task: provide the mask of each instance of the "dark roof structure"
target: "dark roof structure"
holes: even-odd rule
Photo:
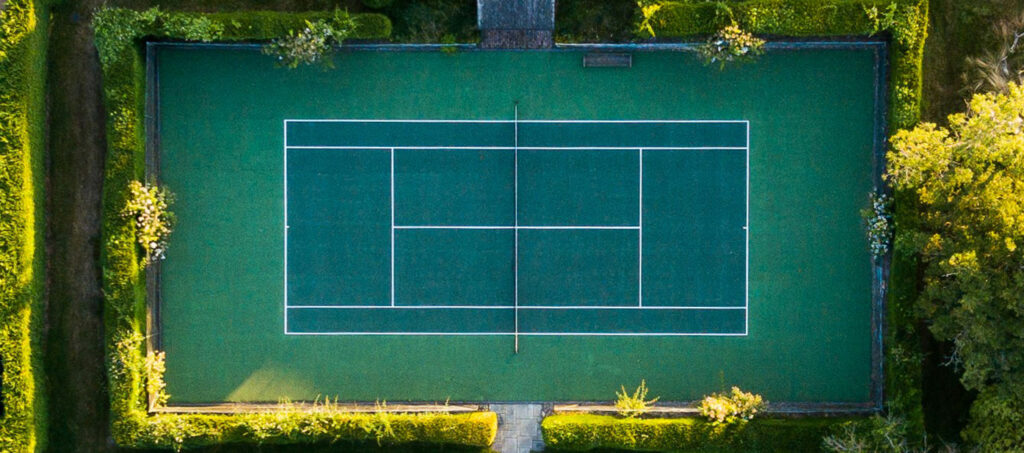
[[[488,48],[545,48],[553,46],[553,33],[555,22],[555,0],[477,0],[478,12],[478,26],[481,31],[481,47]]]

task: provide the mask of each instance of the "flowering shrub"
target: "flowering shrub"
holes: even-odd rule
[[[651,400],[646,400],[648,389],[644,380],[641,383],[632,395],[628,394],[623,385],[620,392],[615,392],[618,398],[616,402],[615,406],[621,416],[632,418],[645,413],[649,408],[649,406],[656,402],[659,398],[657,397]]]
[[[167,237],[169,236],[174,218],[172,213],[167,210],[172,200],[172,196],[167,190],[151,184],[145,184],[133,180],[129,185],[130,195],[124,214],[136,218],[136,237],[145,252],[144,265],[164,258],[167,245]]]
[[[884,194],[877,194],[873,193],[871,196],[871,210],[865,210],[863,214],[867,222],[867,232],[872,256],[877,259],[882,257],[888,252],[893,232],[892,223],[892,217],[890,213],[890,199]]]
[[[288,36],[276,39],[263,48],[263,53],[274,57],[281,66],[295,68],[301,65],[310,65],[322,62],[330,63],[325,57],[333,45],[339,44],[355,30],[355,23],[346,11],[335,10],[333,18],[329,20],[305,21],[306,27],[299,31],[290,31]]]
[[[706,64],[719,63],[723,68],[726,62],[748,60],[763,53],[765,41],[755,37],[751,34],[744,31],[734,23],[723,28],[704,44],[698,47],[698,51]]]
[[[731,390],[731,395],[723,394],[713,394],[704,398],[701,403],[699,409],[701,415],[706,417],[716,424],[730,424],[749,421],[760,410],[764,407],[764,401],[760,395],[744,392],[734,386]]]
[[[165,361],[165,353],[161,351],[148,352],[145,359],[146,385],[146,390],[153,408],[165,406],[170,396],[166,393],[166,384],[163,377],[166,370]]]

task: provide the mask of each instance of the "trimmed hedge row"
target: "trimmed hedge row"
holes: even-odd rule
[[[493,443],[497,427],[497,415],[492,412],[480,412],[464,414],[449,414],[427,413],[422,414],[346,413],[333,410],[295,411],[286,408],[276,412],[248,413],[229,415],[171,414],[149,416],[135,415],[128,423],[133,426],[123,432],[131,437],[118,439],[119,443],[136,447],[160,447],[173,446],[177,449],[243,443],[262,445],[345,442],[356,442],[390,444],[427,443],[485,447]]]
[[[144,178],[145,138],[143,120],[145,92],[145,65],[140,45],[146,38],[198,41],[239,41],[264,40],[287,35],[289,31],[305,26],[305,22],[330,17],[330,12],[300,13],[252,12],[206,14],[110,9],[99,11],[93,23],[104,79],[103,88],[107,114],[108,149],[103,194],[103,244],[101,261],[104,271],[103,287],[106,299],[106,326],[108,350],[108,368],[113,436],[118,445],[143,448],[184,448],[229,443],[274,444],[330,442],[430,443],[486,446],[492,443],[497,430],[497,416],[491,412],[464,414],[348,414],[324,405],[308,412],[286,406],[275,412],[222,415],[186,414],[149,414],[145,391],[145,276],[135,238],[134,222],[120,215],[129,197],[128,182]],[[357,27],[353,37],[361,39],[382,39],[390,36],[391,26],[387,17],[377,14],[354,15]]]
[[[569,451],[585,451],[595,449],[624,449],[638,451],[736,452],[797,452],[820,451],[823,437],[836,426],[851,419],[839,418],[811,418],[783,419],[761,418],[737,425],[716,425],[701,418],[645,419],[579,414],[552,415],[543,420],[542,429],[545,444],[551,449]]]
[[[0,419],[0,451],[43,451],[46,446],[46,409],[41,345],[43,306],[42,291],[45,277],[43,237],[45,114],[46,47],[48,16],[47,6],[38,0],[9,0],[0,14],[0,361],[2,365],[2,401],[3,415]]]

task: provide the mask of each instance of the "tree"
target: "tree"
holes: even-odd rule
[[[888,154],[889,168],[886,176],[903,200],[913,203],[913,214],[896,217],[896,251],[913,253],[923,266],[923,290],[916,305],[936,336],[954,343],[955,351],[951,361],[962,368],[961,380],[966,387],[1003,400],[1008,406],[1024,407],[1024,247],[1024,87],[1011,83],[1005,93],[975,95],[966,113],[950,115],[947,129],[926,122],[909,131],[901,131],[892,138],[893,151]],[[1012,430],[985,430],[994,436],[968,436],[992,450],[998,450],[999,432],[1010,432],[1020,428]],[[973,410],[971,434],[984,424],[1001,420],[982,420],[986,411]]]

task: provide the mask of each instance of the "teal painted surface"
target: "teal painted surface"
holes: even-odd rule
[[[167,355],[167,383],[172,402],[297,400],[329,395],[345,400],[608,400],[620,384],[635,385],[642,378],[662,400],[690,400],[734,384],[776,401],[868,401],[870,389],[871,268],[860,214],[872,185],[874,56],[871,50],[823,50],[769,53],[756,63],[722,70],[701,65],[693,55],[677,53],[636,53],[632,69],[582,69],[576,52],[346,53],[335,58],[336,68],[277,69],[271,60],[253,50],[160,49],[162,180],[177,196],[178,223],[163,270],[163,340]],[[741,119],[750,121],[750,335],[739,337],[520,337],[520,354],[514,354],[510,337],[390,337],[284,336],[283,331],[283,120],[288,118],[509,119],[516,99],[521,119]],[[414,311],[402,316],[422,324],[480,323],[507,326],[507,316],[498,312],[460,321]],[[357,244],[324,237],[325,244],[379,248],[381,232],[348,226],[368,237]],[[339,302],[347,292],[375,301],[380,291],[356,290],[341,280],[327,293]],[[577,318],[577,324],[616,328],[608,322],[661,322],[620,315],[610,319]],[[361,322],[353,311],[345,321],[313,310],[295,323]],[[693,318],[717,317],[713,325],[736,325],[734,310],[717,310]],[[340,195],[337,204],[323,210],[366,209],[369,216],[380,214]],[[525,311],[535,325],[564,322],[544,313]],[[348,165],[383,166],[376,157]],[[709,170],[731,162],[701,162]],[[409,319],[393,319],[383,323],[409,323]],[[323,164],[309,162],[310,172]]]

